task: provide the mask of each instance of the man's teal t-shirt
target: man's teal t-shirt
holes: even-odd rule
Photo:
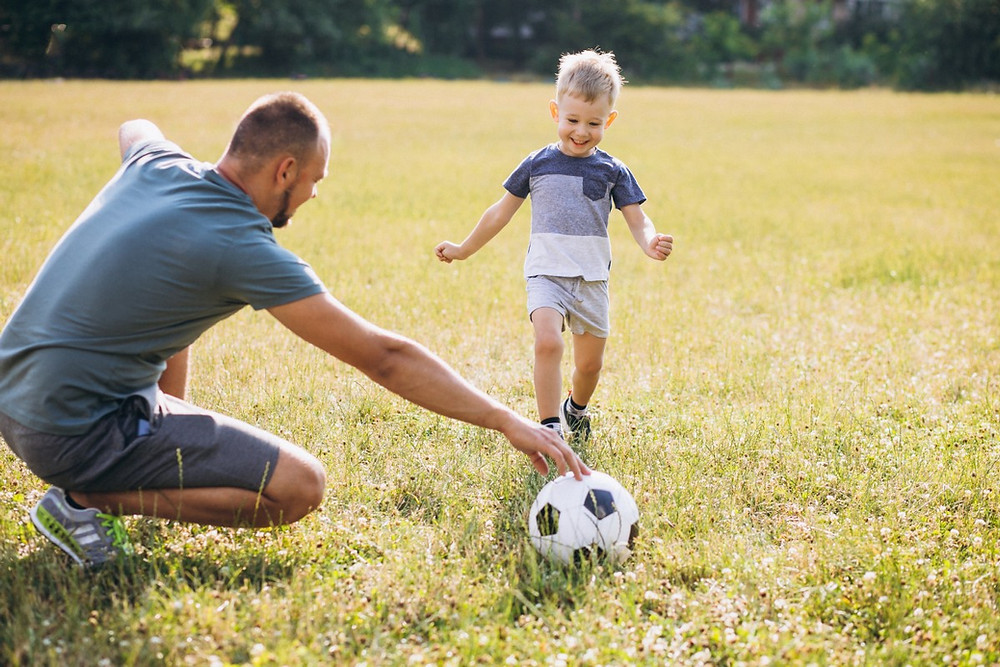
[[[276,243],[271,223],[256,208],[249,197],[206,163],[198,162],[171,142],[159,141],[132,147],[117,173],[58,242],[0,335],[0,412],[40,432],[69,435],[85,433],[97,419],[115,410],[126,396],[153,391],[168,358],[194,342],[205,330],[248,304],[258,310],[288,303],[325,291],[324,285],[305,262]]]

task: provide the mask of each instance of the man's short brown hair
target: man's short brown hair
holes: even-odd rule
[[[321,111],[303,95],[293,92],[280,92],[261,97],[250,106],[239,122],[226,152],[254,169],[261,166],[268,160],[278,155],[288,154],[303,162],[311,157],[316,148],[320,135],[329,137],[329,127]]]

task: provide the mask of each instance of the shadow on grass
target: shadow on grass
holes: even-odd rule
[[[202,553],[188,549],[182,554],[155,549],[151,554],[143,548],[141,555],[125,556],[98,568],[82,568],[59,550],[47,544],[40,544],[25,555],[26,544],[0,546],[0,665],[74,664],[88,655],[96,662],[100,656],[110,656],[113,665],[122,654],[115,633],[129,627],[129,617],[142,618],[150,600],[181,599],[189,592],[207,589],[256,593],[275,583],[290,580],[301,565],[301,557],[294,554],[269,552],[267,545],[226,551],[215,548]],[[143,627],[135,627],[135,632],[142,637]]]
[[[291,579],[301,565],[301,557],[286,553],[279,555],[252,549],[238,549],[224,553],[214,550],[210,553],[164,553],[146,557],[140,555],[124,556],[100,567],[82,568],[54,548],[40,548],[25,556],[20,556],[9,550],[0,551],[0,614],[10,611],[16,601],[30,599],[37,603],[62,605],[81,604],[91,601],[99,609],[104,601],[137,603],[142,600],[150,588],[168,582],[192,588],[212,587],[219,588],[237,587],[244,590],[260,590],[269,584]]]

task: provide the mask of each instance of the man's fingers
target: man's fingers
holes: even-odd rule
[[[536,453],[531,456],[532,463],[537,471],[545,477],[549,471],[549,466],[544,456],[540,453]]]

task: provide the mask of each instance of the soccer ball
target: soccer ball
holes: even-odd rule
[[[594,470],[590,476],[584,475],[582,481],[577,481],[571,472],[550,481],[540,490],[529,511],[529,534],[532,544],[542,555],[566,564],[578,564],[594,557],[616,563],[624,561],[631,555],[638,530],[637,524],[639,513],[636,503],[628,491],[612,477]]]

